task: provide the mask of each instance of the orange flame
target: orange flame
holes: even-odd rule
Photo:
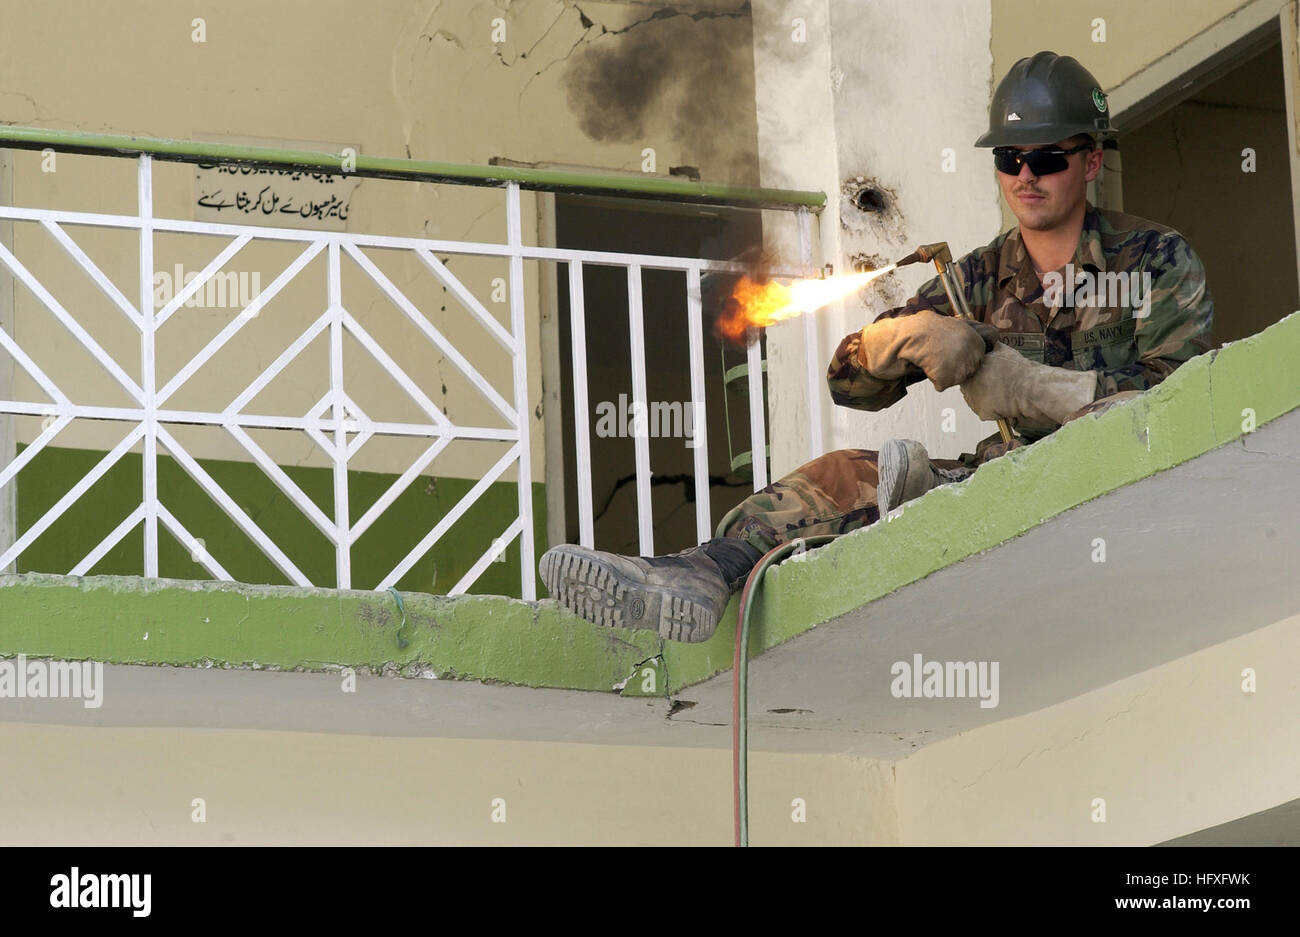
[[[892,271],[896,265],[891,264],[877,270],[819,278],[800,279],[785,283],[772,280],[760,282],[743,275],[736,285],[715,325],[718,336],[739,347],[747,344],[747,333],[750,329],[767,327],[778,322],[815,311],[861,288],[876,278]]]

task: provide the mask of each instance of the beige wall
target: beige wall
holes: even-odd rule
[[[38,4],[10,4],[0,36],[0,119],[18,124],[189,139],[209,134],[357,144],[365,154],[483,164],[495,157],[639,172],[644,147],[655,149],[659,175],[680,164],[698,166],[707,181],[755,184],[752,69],[747,19],[719,1],[683,5],[696,13],[649,21],[643,4],[593,2],[578,8],[555,0],[515,3],[505,12],[488,0],[284,3],[239,0],[214,6],[140,0],[109,5],[53,0]],[[504,191],[363,180],[354,198],[350,231],[494,241],[505,239]],[[271,361],[323,304],[324,265],[320,257],[211,368],[200,372],[177,406],[224,406],[236,389]],[[344,262],[345,303],[457,423],[503,425],[501,417]],[[60,156],[57,173],[41,173],[38,154],[17,154],[16,199],[20,205],[134,212],[133,164],[125,161]],[[101,343],[124,365],[138,360],[138,338],[39,229],[19,224],[17,250],[56,285],[56,298],[86,320]],[[456,342],[507,400],[513,402],[509,359],[486,333],[458,311],[415,259],[375,260]],[[79,401],[108,404],[121,395],[20,287],[17,338],[42,352],[40,363]],[[415,411],[354,345],[345,351],[360,406],[372,417],[412,418]],[[175,368],[230,320],[231,311],[183,310],[159,337],[160,356]],[[264,412],[302,413],[319,398],[323,349],[316,348],[261,399]],[[130,235],[72,231],[129,297],[136,298],[135,245]],[[155,211],[162,216],[191,218],[193,169],[169,164],[157,167]],[[536,414],[541,402],[537,264],[528,264],[527,275],[529,396]],[[491,279],[506,273],[504,261],[453,260],[450,266],[506,325],[509,307],[491,301]],[[219,247],[194,237],[159,243],[158,269],[199,269]],[[474,477],[498,458],[480,444],[457,444],[439,458],[437,474]],[[398,471],[421,446],[370,443],[360,451],[357,468]],[[258,439],[282,462],[323,464],[323,456],[298,433],[293,440]],[[121,438],[123,428],[85,426],[64,431],[57,444],[107,448]],[[223,432],[187,433],[195,456],[247,458]],[[238,261],[260,267],[266,286],[293,253],[273,245]],[[524,193],[524,239],[536,244],[536,206]],[[534,416],[534,478],[541,479],[543,417]],[[193,17],[206,19],[206,43],[192,42]],[[492,42],[497,16],[505,19],[506,41]],[[37,419],[19,426],[23,442],[38,432]],[[34,392],[29,381],[19,379],[19,396]]]
[[[74,843],[233,845],[274,844],[481,844],[731,845],[731,752],[716,750],[472,740],[389,738],[277,732],[94,728],[0,723],[6,755],[0,770],[7,796],[0,803],[0,840],[4,845]],[[751,758],[751,829],[754,843],[800,845],[898,842],[888,770],[846,756],[758,754]],[[207,823],[192,822],[193,798],[205,799]],[[806,801],[806,823],[791,819],[796,796]],[[492,822],[495,798],[503,799],[505,822]]]
[[[0,790],[0,842],[7,844],[496,844],[725,845],[731,842],[731,754],[727,749],[487,739],[397,738],[290,731],[31,724],[0,721]],[[982,726],[890,762],[837,754],[750,751],[751,838],[754,844],[1008,844],[1151,845],[1300,798],[1300,616],[1292,617],[1033,713]],[[496,716],[515,733],[566,706],[543,689],[528,693],[529,714],[511,718],[508,704]],[[206,801],[207,823],[193,823],[191,801],[198,796]],[[506,800],[506,823],[492,823],[492,799]],[[265,681],[313,680],[310,675],[264,674]],[[804,800],[806,823],[792,820],[796,797]],[[1094,821],[1094,798],[1105,799],[1105,822]],[[1255,692],[1243,692],[1244,669],[1254,670]],[[694,745],[689,725],[681,725],[680,745]],[[639,703],[611,697],[609,711]],[[371,678],[362,679],[359,699],[370,692]],[[404,732],[402,719],[385,727]]]
[[[1096,690],[1046,710],[995,724],[933,745],[897,765],[901,842],[915,844],[957,844],[1150,845],[1275,806],[1300,797],[1300,679],[1300,616],[1293,617]],[[1255,692],[1243,692],[1243,670],[1254,670]],[[1105,800],[1105,822],[1094,822],[1095,798]]]
[[[1041,0],[992,0],[993,24],[991,46],[995,83],[1017,60],[1045,49],[1078,58],[1108,90],[1137,74],[1173,49],[1237,10],[1250,5],[1249,0],[1144,0],[1140,4],[1125,0],[1098,0],[1084,4],[1053,5],[1048,16]],[[1093,41],[1094,19],[1105,20],[1105,42]]]

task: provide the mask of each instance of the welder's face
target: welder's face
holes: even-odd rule
[[[1060,155],[1056,153],[1036,154],[1013,165],[1017,157],[1006,152],[994,154],[999,166],[997,177],[1004,198],[1023,229],[1049,231],[1067,222],[1086,198],[1087,184],[1099,174],[1103,153],[1099,148]],[[1077,137],[1046,145],[997,148],[1003,151],[1018,151],[1021,155],[1036,150],[1072,150],[1087,140]],[[1063,163],[1065,168],[1049,172]]]

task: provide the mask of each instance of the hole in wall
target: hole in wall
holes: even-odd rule
[[[875,213],[883,212],[889,206],[884,192],[872,186],[864,186],[853,195],[852,202],[860,211]]]

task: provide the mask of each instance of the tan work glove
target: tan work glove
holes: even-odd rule
[[[928,308],[914,314],[878,320],[861,329],[857,360],[867,372],[878,379],[888,381],[903,378],[909,362],[920,367],[939,391],[961,383],[977,370],[986,352],[996,341],[996,328],[941,315]],[[979,331],[981,326],[989,335]]]
[[[972,410],[984,420],[1005,419],[1026,425],[1059,427],[1073,412],[1095,400],[1097,387],[1096,371],[1077,371],[1035,363],[1003,344],[998,344],[983,360],[977,371],[961,384],[962,393]]]

